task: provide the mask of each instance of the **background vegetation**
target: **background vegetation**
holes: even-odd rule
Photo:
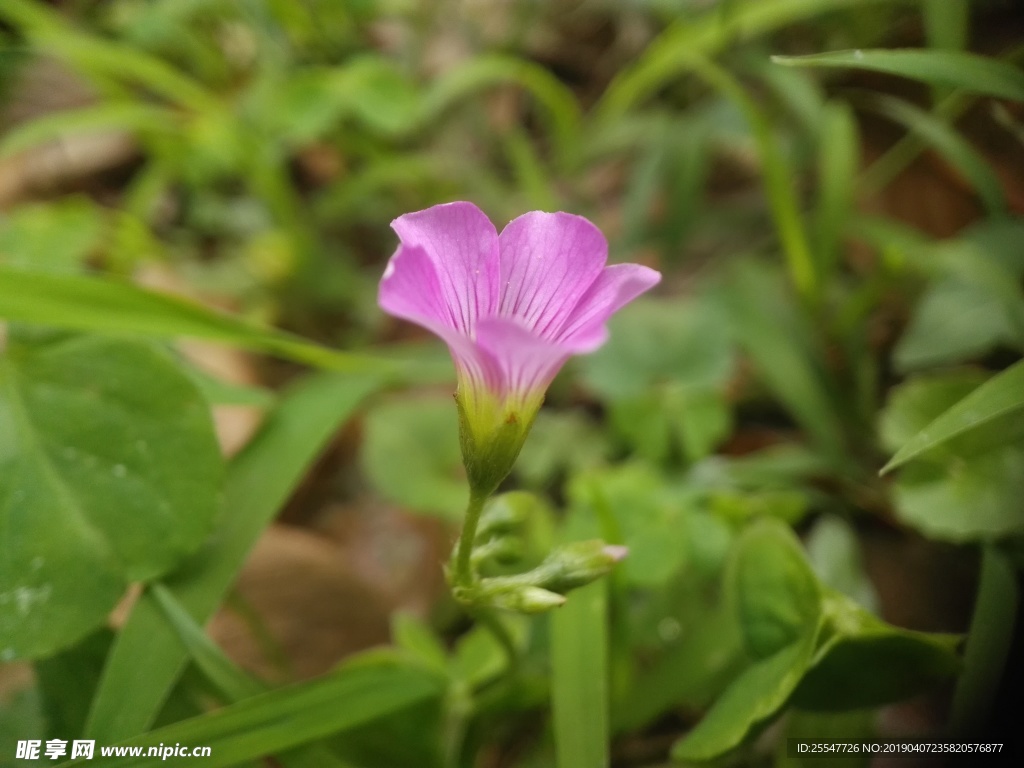
[[[1014,0],[475,0],[208,0],[0,1],[0,317],[6,321],[0,379],[0,761],[13,764],[16,740],[89,737],[99,743],[212,745],[207,765],[416,766],[795,765],[786,738],[957,737],[1011,742],[1013,639],[1024,528],[1024,295],[1023,16]],[[451,603],[440,575],[465,498],[447,356],[439,344],[376,309],[376,283],[396,241],[387,225],[396,215],[455,199],[476,201],[499,225],[529,209],[586,214],[608,234],[614,260],[647,262],[666,275],[656,294],[620,313],[605,349],[571,364],[556,382],[488,529],[513,536],[518,563],[535,563],[554,542],[598,535],[632,553],[609,579],[578,591],[551,617],[505,617],[511,650]]]

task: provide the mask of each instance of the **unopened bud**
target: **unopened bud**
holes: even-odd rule
[[[495,607],[517,612],[531,614],[543,613],[561,606],[566,602],[566,597],[539,587],[529,586],[522,586],[493,594],[488,597],[488,602]]]
[[[610,572],[613,566],[628,554],[628,548],[616,545],[607,545],[598,539],[566,545],[554,551],[537,570],[544,573],[544,579],[539,583],[544,587],[556,592],[563,593],[590,583]]]

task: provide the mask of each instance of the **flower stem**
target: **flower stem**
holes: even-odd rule
[[[454,566],[452,576],[452,585],[458,587],[471,587],[474,581],[474,577],[471,566],[471,556],[476,533],[480,518],[487,496],[471,490],[463,525],[456,551]]]

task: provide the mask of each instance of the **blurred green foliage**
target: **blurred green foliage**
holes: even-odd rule
[[[0,662],[33,661],[37,684],[0,703],[0,766],[9,763],[14,739],[87,736],[105,742],[210,744],[217,765],[245,765],[271,754],[284,766],[578,766],[700,763],[789,766],[793,760],[758,736],[776,721],[783,736],[860,739],[878,734],[877,707],[958,682],[944,736],[983,722],[1013,629],[1023,527],[1024,419],[1020,104],[1024,99],[1020,38],[981,39],[1008,12],[998,0],[674,0],[430,3],[407,0],[117,0],[107,3],[0,0],[0,234],[0,489]],[[441,604],[430,619],[395,614],[392,647],[364,654],[319,680],[276,690],[237,667],[201,632],[252,548],[339,425],[364,414],[352,471],[375,496],[414,512],[455,522],[465,495],[451,398],[437,389],[438,356],[375,308],[375,286],[394,240],[386,224],[397,215],[454,199],[472,199],[499,222],[536,207],[587,214],[607,232],[614,260],[646,261],[666,274],[658,294],[621,313],[601,351],[570,365],[554,384],[510,483],[529,492],[497,498],[512,517],[495,570],[539,561],[555,542],[597,537],[629,547],[630,556],[553,621],[502,616],[496,629]],[[906,629],[884,621],[886,584],[871,581],[864,549],[880,535],[985,558],[972,625],[956,615]],[[287,361],[261,364],[260,387],[236,387],[200,371],[176,342],[194,336]],[[207,405],[245,402],[266,412],[258,434],[223,469]],[[936,182],[961,206],[938,222],[908,213],[895,197],[904,179],[918,208]],[[101,627],[128,582],[151,583],[113,639]],[[155,284],[232,309],[229,314],[147,287]],[[920,629],[969,630],[965,656],[959,637]],[[72,696],[58,680],[84,680]]]

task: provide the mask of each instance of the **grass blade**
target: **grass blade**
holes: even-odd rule
[[[211,754],[201,760],[204,766],[219,768],[276,753],[361,725],[441,693],[441,687],[436,677],[417,668],[391,663],[377,663],[348,664],[350,665],[317,680],[265,693],[219,710],[122,741],[118,747],[142,747],[143,755],[118,757],[116,764],[123,767],[166,765],[162,758],[145,756],[147,749],[158,744],[210,747]],[[91,764],[82,759],[60,765]]]
[[[600,580],[583,588],[573,591],[565,605],[551,615],[552,702],[558,768],[605,768],[609,765],[608,682],[607,581]]]
[[[1015,100],[1024,101],[1024,72],[1010,64],[978,55],[957,51],[906,49],[898,50],[876,49],[842,51],[796,57],[774,56],[771,61],[784,66],[846,68],[870,70],[920,80],[935,86],[959,88],[968,92]]]
[[[255,326],[226,314],[217,312],[181,298],[144,289],[130,283],[84,275],[39,273],[0,265],[0,318],[10,320],[78,330],[166,337],[190,336],[236,345],[328,369],[354,371],[384,371],[393,365],[383,360],[337,351],[277,330]]]
[[[287,393],[252,442],[233,461],[227,472],[222,516],[207,549],[165,582],[166,587],[197,623],[203,624],[216,608],[261,532],[276,513],[339,424],[347,420],[358,405],[383,382],[378,376],[311,375]],[[137,604],[117,639],[109,657],[85,729],[96,740],[112,744],[145,730],[152,722],[187,660],[187,653],[157,607],[147,600]]]
[[[987,161],[968,141],[941,119],[924,110],[898,98],[874,94],[858,99],[864,106],[904,126],[938,152],[969,181],[978,193],[989,214],[998,215],[1006,211],[1006,200],[1001,182]]]
[[[1024,408],[1024,361],[1020,361],[987,381],[935,419],[903,446],[897,452],[881,471],[881,475],[887,473],[923,453],[957,436],[996,419],[1010,415]]]

